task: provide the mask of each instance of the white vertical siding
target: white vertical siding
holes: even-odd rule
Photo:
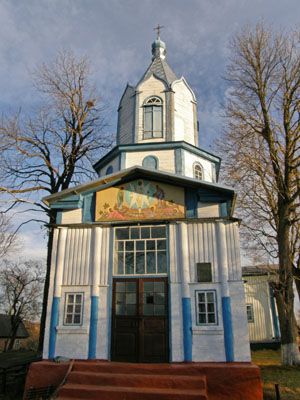
[[[270,341],[274,339],[274,334],[270,301],[269,285],[268,280],[268,276],[244,276],[245,284],[245,296],[246,304],[252,304],[253,308],[254,322],[249,322],[248,325],[250,341]]]
[[[227,255],[228,259],[229,279],[231,281],[241,280],[242,279],[241,275],[240,254],[238,227],[237,223],[231,223],[226,223],[226,233]]]
[[[189,249],[190,261],[190,270],[191,280],[195,282],[196,280],[196,263],[203,262],[211,262],[212,265],[213,281],[218,281],[218,269],[217,267],[218,263],[217,258],[216,243],[215,222],[204,222],[202,223],[192,223],[188,224]]]

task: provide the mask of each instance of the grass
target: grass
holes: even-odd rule
[[[300,400],[300,367],[285,367],[280,365],[280,350],[258,350],[252,352],[252,361],[260,367],[263,382],[264,400],[276,400],[274,383],[279,383],[281,398],[283,400]]]

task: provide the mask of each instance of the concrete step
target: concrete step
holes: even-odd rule
[[[203,375],[196,376],[180,375],[174,375],[148,374],[150,375],[132,373],[128,374],[95,372],[85,371],[73,371],[68,375],[67,383],[82,384],[90,385],[109,386],[134,387],[162,388],[185,389],[206,389],[206,377]]]
[[[103,400],[176,400],[208,400],[206,390],[202,389],[182,389],[160,388],[138,387],[100,386],[69,383],[66,383],[61,389],[58,396],[58,400],[72,400],[76,399]]]

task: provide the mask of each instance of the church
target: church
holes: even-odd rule
[[[118,106],[117,145],[93,166],[99,177],[93,181],[71,188],[45,198],[45,204],[58,212],[54,233],[50,284],[43,359],[52,359],[58,356],[84,360],[102,360],[135,363],[228,362],[250,362],[250,353],[244,290],[240,260],[239,221],[233,217],[236,195],[233,189],[218,182],[221,159],[200,148],[198,138],[197,100],[192,89],[183,77],[178,78],[166,61],[166,46],[159,35],[152,45],[152,60],[146,71],[135,86],[127,85]]]

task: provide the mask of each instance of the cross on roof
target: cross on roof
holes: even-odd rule
[[[152,29],[157,31],[157,39],[161,38],[160,37],[160,32],[163,27],[164,29],[164,26],[160,26],[159,23],[156,28]]]

